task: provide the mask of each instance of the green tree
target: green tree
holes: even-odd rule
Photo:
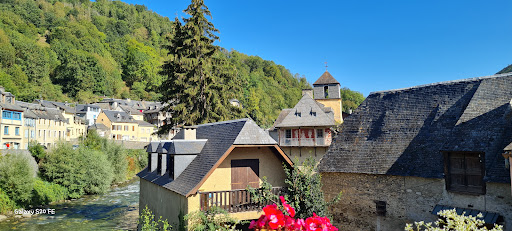
[[[193,0],[185,11],[191,17],[184,19],[184,26],[177,18],[174,22],[174,37],[170,39],[170,43],[168,47],[170,60],[164,62],[162,74],[168,77],[161,87],[162,100],[170,104],[164,109],[173,115],[171,123],[163,126],[160,132],[164,133],[174,125],[179,124],[193,125],[230,119],[238,117],[241,113],[240,109],[230,105],[229,101],[238,90],[236,71],[220,53],[220,48],[212,44],[219,38],[214,34],[219,31],[205,18],[212,15],[202,0]]]
[[[346,87],[342,87],[344,88],[340,89],[341,97],[343,105],[343,111],[348,113],[350,111],[348,110],[353,110],[355,109],[363,102],[365,98],[362,93],[355,91],[351,90]]]
[[[31,197],[31,193],[33,188],[34,176],[35,173],[33,168],[30,166],[29,161],[27,157],[20,154],[8,154],[4,156],[0,156],[0,188],[7,196],[18,204],[26,204],[30,201]]]

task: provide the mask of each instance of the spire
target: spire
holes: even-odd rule
[[[313,85],[317,85],[334,84],[339,84],[339,82],[335,79],[334,78],[328,71],[325,71],[322,75]]]

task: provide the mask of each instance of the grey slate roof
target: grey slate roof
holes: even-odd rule
[[[310,95],[304,94],[301,100],[296,104],[294,108],[286,112],[282,112],[278,118],[284,116],[284,118],[279,124],[277,119],[273,126],[277,128],[284,127],[311,127],[334,126],[335,122],[333,114],[324,112],[329,109],[327,109],[321,104],[312,99]]]
[[[510,175],[504,164],[502,153],[504,148],[512,142],[512,111],[510,103],[512,96],[512,73],[499,75],[438,83],[408,88],[371,93],[365,100],[341,126],[341,133],[337,136],[319,165],[320,172],[340,172],[410,176],[430,178],[443,178],[443,156],[441,151],[472,151],[485,152],[485,163],[486,175],[483,180],[490,182],[510,182]]]
[[[194,140],[180,140],[176,139],[178,140],[173,140],[165,142],[154,142],[159,144],[158,145],[156,149],[156,152],[160,153],[179,154],[199,154],[202,150],[207,141],[206,139]]]
[[[88,130],[91,129],[99,130],[104,131],[110,131],[110,129],[105,125],[100,123],[96,123],[88,127]]]
[[[101,112],[105,113],[105,114],[111,122],[122,123],[132,123],[136,122],[132,117],[125,112],[123,111],[116,111],[104,110]]]
[[[136,120],[136,121],[140,127],[154,127],[156,126],[148,122],[139,120]]]
[[[131,115],[143,115],[143,113],[138,110],[133,108],[129,106],[120,105],[119,107],[125,112]]]
[[[24,109],[18,105],[16,104],[4,103],[0,103],[0,107],[5,109],[17,111],[24,111]]]
[[[197,126],[196,134],[196,138],[206,140],[204,146],[201,151],[197,156],[183,172],[173,181],[167,174],[161,176],[153,172],[148,172],[146,169],[137,174],[138,176],[184,196],[195,192],[192,191],[213,167],[226,151],[234,144],[277,144],[265,131],[260,128],[250,119],[241,119],[222,122],[205,124]],[[251,140],[238,137],[248,135],[248,133],[258,133],[254,135],[250,135],[256,140]],[[146,150],[155,150],[151,143]],[[185,141],[179,141],[173,145],[179,145],[179,142],[187,142]],[[173,140],[181,136],[177,135]],[[184,146],[181,150],[186,150]]]
[[[312,84],[314,85],[318,85],[335,84],[341,84],[327,71],[326,71]]]
[[[27,118],[31,118],[36,119],[38,118],[36,114],[34,113],[29,109],[25,109],[24,113],[23,114],[24,117]]]

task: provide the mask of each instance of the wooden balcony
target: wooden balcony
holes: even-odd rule
[[[280,140],[280,146],[285,146],[296,147],[300,146],[307,147],[320,147],[329,146],[328,142],[323,138],[284,138]]]
[[[199,192],[200,198],[200,205],[201,211],[205,211],[212,207],[219,207],[225,210],[230,213],[233,213],[260,210],[267,205],[274,203],[275,202],[267,201],[259,203],[255,202],[250,194],[247,190],[230,190],[228,191],[221,191]],[[286,189],[282,187],[272,187],[272,193],[276,195],[283,195]]]

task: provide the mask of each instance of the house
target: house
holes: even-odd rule
[[[303,96],[297,104],[292,109],[283,109],[269,132],[281,147],[292,160],[298,159],[298,163],[302,163],[307,157],[314,157],[317,161],[322,158],[331,143],[332,137],[332,128],[338,124],[343,122],[342,113],[342,105],[340,93],[340,83],[334,79],[330,73],[326,71],[313,85],[314,89],[310,90],[308,89],[303,90]]]
[[[76,115],[81,118],[87,121],[87,125],[90,126],[94,124],[97,118],[102,110],[101,109],[98,105],[90,104],[79,104],[77,105],[76,106]]]
[[[70,103],[65,103],[53,101],[41,100],[35,100],[35,102],[46,108],[55,108],[59,109],[62,115],[66,121],[66,132],[65,141],[77,141],[80,136],[86,135],[88,123],[87,117],[86,113],[82,113],[85,107],[83,105],[79,107],[80,109],[76,107],[71,107]],[[91,111],[89,116],[90,118],[92,114],[96,113],[94,109],[90,109]],[[80,117],[76,113],[80,111]],[[92,118],[95,118],[94,115],[92,115]]]
[[[171,141],[152,142],[147,146],[148,158],[148,167],[139,173],[140,181],[140,208],[147,206],[157,217],[161,216],[172,224],[186,225],[179,218],[193,211],[204,210],[215,205],[229,211],[232,217],[242,220],[258,218],[261,213],[261,205],[254,203],[245,189],[249,185],[258,189],[263,177],[267,177],[268,181],[275,187],[276,194],[284,184],[285,174],[282,164],[293,165],[289,159],[273,139],[253,121],[248,119],[235,120],[184,127]]]
[[[16,104],[15,97],[12,93],[6,92],[4,88],[0,86],[0,109],[1,113],[0,128],[1,126],[0,139],[1,149],[20,149],[24,147],[23,133],[23,114],[24,110],[20,106]]]
[[[334,222],[348,230],[399,230],[404,228],[406,222],[424,220],[428,222],[437,219],[436,213],[441,209],[454,208],[472,215],[482,213],[487,224],[497,223],[505,225],[505,230],[512,230],[512,197],[510,193],[510,175],[502,155],[506,146],[512,142],[512,73],[437,83],[396,90],[373,92],[365,100],[345,121],[341,127],[341,131],[319,164],[325,195],[329,198],[343,191],[343,199],[332,207]]]
[[[24,114],[23,112],[24,124],[24,128],[23,126],[24,132],[24,137],[23,135],[24,143],[24,149],[28,149],[31,142],[37,142],[36,137],[36,133],[37,129],[36,126],[36,122],[38,118],[36,114],[35,114],[29,109],[25,109]]]
[[[118,111],[102,110],[96,120],[96,124],[102,124],[110,130],[103,133],[111,135],[109,137],[115,140],[133,141],[137,141],[148,142],[152,140],[158,138],[153,134],[155,131],[154,125],[148,123],[144,121],[139,120],[135,120],[134,118],[123,111]],[[94,127],[102,128],[102,126],[96,125]]]
[[[319,161],[324,155],[332,140],[332,134],[331,127],[335,126],[334,114],[331,108],[327,108],[317,102],[308,94],[304,94],[300,101],[291,109],[283,109],[273,126],[272,134],[280,146],[292,160],[298,159],[300,164],[308,157],[313,157]]]
[[[147,108],[144,112],[144,120],[156,126],[157,130],[169,122],[171,118],[172,118],[170,113],[168,112],[163,112],[162,109],[165,105],[163,105],[155,103]],[[179,127],[175,127],[172,129],[170,129],[167,135],[163,135],[162,134],[161,139],[170,139],[174,137],[179,131]]]

